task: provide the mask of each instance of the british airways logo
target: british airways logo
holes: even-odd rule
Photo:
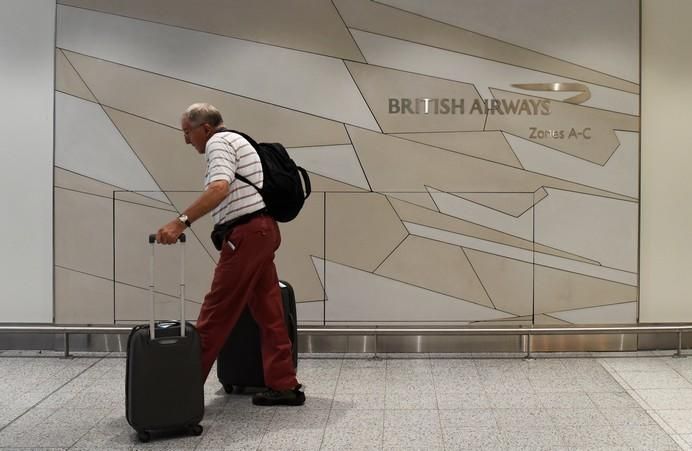
[[[550,115],[551,111],[551,100],[545,99],[475,99],[471,102],[466,102],[465,98],[388,98],[388,110],[390,114],[407,114],[416,115],[420,114],[447,115],[463,114],[498,115],[525,115],[529,116]],[[530,91],[557,92],[577,92],[578,94],[563,100],[563,103],[580,104],[590,99],[591,95],[590,91],[586,85],[578,83],[531,83],[527,84],[513,84],[512,86],[519,89]]]

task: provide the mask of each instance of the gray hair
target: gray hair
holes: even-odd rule
[[[187,118],[192,124],[197,125],[208,123],[213,127],[217,127],[223,123],[223,119],[220,112],[212,105],[208,103],[194,103],[187,108],[183,114],[183,117]]]

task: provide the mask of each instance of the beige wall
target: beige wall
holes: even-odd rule
[[[279,275],[295,287],[301,324],[361,324],[572,323],[630,323],[636,321],[639,145],[639,0],[580,1],[584,21],[564,12],[571,0],[522,1],[524,16],[552,24],[540,31],[508,13],[516,0],[496,0],[474,8],[484,18],[468,23],[472,8],[451,8],[457,1],[424,2],[349,0],[295,0],[288,7],[273,0],[227,2],[171,0],[59,0],[57,10],[56,57],[55,159],[56,323],[71,324],[143,321],[146,317],[147,249],[143,238],[192,202],[201,186],[204,161],[184,145],[179,128],[179,113],[193,101],[210,101],[222,110],[226,123],[263,141],[281,141],[295,160],[313,174],[313,195],[297,221],[282,225],[283,245],[277,257]],[[195,223],[188,245],[188,312],[193,319],[207,289],[217,253],[209,243],[210,219]],[[467,111],[396,112],[391,109],[391,99],[464,99]],[[176,261],[162,256],[157,282],[162,298],[161,315],[175,315]],[[484,113],[470,106],[479,99],[529,104],[538,97],[551,99],[549,114],[515,111]],[[575,105],[572,92],[536,91],[537,85],[579,81],[591,96]],[[268,61],[280,63],[281,71],[266,70]],[[615,72],[607,65],[625,59]],[[496,29],[496,15],[507,23]],[[267,27],[252,27],[259,17]],[[211,6],[219,14],[204,14]]]
[[[692,240],[692,185],[690,176],[692,172],[692,63],[692,30],[689,23],[692,18],[692,3],[688,0],[644,0],[642,7],[642,122],[640,273],[640,322],[669,322],[692,321],[692,306],[689,282],[691,270]]]

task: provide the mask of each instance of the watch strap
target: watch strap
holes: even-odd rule
[[[178,221],[179,220],[184,223],[187,227],[191,227],[191,223],[187,217],[183,215],[182,215],[178,217]]]

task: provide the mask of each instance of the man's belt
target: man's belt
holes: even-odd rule
[[[267,208],[263,208],[254,212],[249,213],[225,222],[224,223],[216,224],[211,234],[212,241],[216,249],[220,251],[222,248],[225,237],[233,228],[246,223],[256,217],[266,215],[268,214]]]

